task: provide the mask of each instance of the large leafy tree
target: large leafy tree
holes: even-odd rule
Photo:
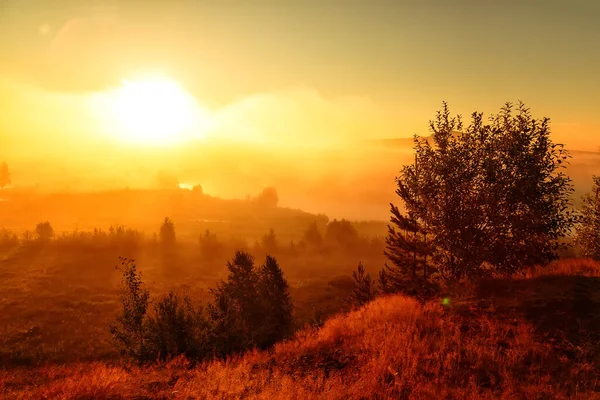
[[[573,185],[562,169],[569,155],[562,145],[553,143],[550,137],[549,118],[535,119],[522,102],[515,109],[509,102],[486,123],[481,113],[473,113],[469,125],[464,127],[460,117],[452,117],[446,103],[430,123],[431,137],[427,140],[415,136],[415,163],[404,167],[397,178],[397,194],[400,198],[403,208],[392,206],[392,216],[386,251],[397,276],[405,276],[408,281],[431,278],[432,274],[447,280],[475,277],[493,273],[511,274],[528,266],[555,259],[562,245],[561,240],[569,231],[576,219],[569,207]]]
[[[583,205],[581,211],[582,216],[581,223],[577,226],[576,243],[581,249],[584,255],[596,259],[600,259],[600,177],[596,176],[592,178],[594,182],[592,192],[587,194],[583,198]]]

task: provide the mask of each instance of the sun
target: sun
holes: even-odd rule
[[[179,143],[192,134],[199,111],[195,99],[174,80],[161,76],[159,77],[150,77],[134,80],[123,80],[121,86],[114,93],[112,104],[112,114],[115,124],[114,129],[121,139],[129,143],[151,145],[167,145]]]

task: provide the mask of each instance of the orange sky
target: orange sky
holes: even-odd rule
[[[427,135],[428,123],[444,99],[454,112],[468,115],[473,111],[495,112],[506,101],[525,100],[536,116],[550,116],[555,139],[574,149],[596,150],[600,144],[600,52],[596,51],[600,38],[600,3],[591,0],[505,1],[333,1],[147,1],[3,0],[0,17],[0,158],[12,161],[42,159],[69,160],[80,166],[99,157],[115,166],[125,165],[130,154],[159,156],[164,164],[175,158],[172,148],[145,150],[119,139],[120,132],[111,131],[106,104],[125,79],[134,80],[157,72],[177,82],[193,100],[198,123],[190,137],[199,140],[228,138],[238,142],[259,143],[291,154],[300,149],[352,143],[356,140]]]

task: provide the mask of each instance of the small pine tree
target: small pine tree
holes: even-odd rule
[[[115,340],[122,353],[139,360],[145,360],[148,356],[146,341],[147,337],[145,329],[146,315],[149,303],[149,293],[142,281],[141,275],[138,271],[134,260],[120,257],[120,265],[115,268],[122,273],[121,288],[121,300],[123,308],[121,313],[110,327],[110,333]]]
[[[232,261],[226,263],[229,272],[227,281],[221,282],[216,288],[211,290],[214,298],[213,302],[208,305],[208,316],[210,324],[210,340],[214,355],[223,356],[234,353],[239,353],[256,345],[256,339],[261,323],[259,298],[257,289],[259,278],[254,266],[254,258],[246,252],[237,251]]]
[[[374,282],[369,273],[366,273],[363,265],[360,261],[356,271],[352,272],[354,283],[354,287],[350,299],[353,305],[357,306],[361,306],[369,302],[375,298],[376,294],[376,290]]]
[[[291,333],[293,320],[293,305],[289,290],[289,286],[276,259],[270,256],[266,256],[265,263],[260,267],[258,288],[259,298],[262,303],[263,313],[262,331],[258,346],[262,348],[270,346],[276,342],[285,338]]]
[[[594,175],[593,180],[593,188],[591,193],[586,194],[583,198],[583,204],[581,212],[582,217],[580,223],[577,228],[576,237],[576,243],[582,251],[583,255],[598,260],[600,259],[600,177]]]

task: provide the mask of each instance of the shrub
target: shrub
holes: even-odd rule
[[[122,353],[139,360],[143,360],[148,358],[146,323],[147,311],[149,303],[149,291],[142,282],[141,275],[138,271],[134,260],[125,258],[120,258],[120,265],[115,268],[122,273],[121,288],[121,294],[122,310],[121,314],[110,327],[110,332],[116,342]]]
[[[52,239],[55,235],[54,230],[50,222],[46,221],[46,222],[37,223],[36,230],[37,239],[42,242],[46,242]]]
[[[205,349],[206,345],[205,338],[207,326],[201,308],[196,308],[187,294],[179,294],[171,291],[154,304],[152,315],[148,317],[146,325],[147,343],[148,350],[145,352],[153,359],[164,359],[179,355],[184,355],[190,359],[202,359],[206,354]]]

